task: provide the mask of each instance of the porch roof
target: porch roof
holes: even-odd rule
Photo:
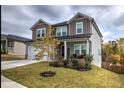
[[[92,34],[82,34],[80,35],[75,35],[67,36],[55,37],[61,40],[86,40],[91,37]]]
[[[79,34],[81,35],[77,35],[65,36],[61,36],[55,38],[62,39],[72,39],[83,38],[87,38],[91,37],[92,34]]]

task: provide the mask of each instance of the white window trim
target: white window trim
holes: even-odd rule
[[[74,51],[73,49],[75,55],[75,46],[78,45],[80,46],[79,54],[83,54],[80,52],[82,52],[81,47],[81,45],[87,45],[85,44],[74,44]],[[87,49],[86,50],[87,52]]]
[[[77,22],[76,25],[76,34],[83,34],[83,22]],[[78,24],[82,24],[82,32],[81,33],[77,33],[77,26]]]
[[[58,32],[60,32],[60,36],[62,36],[62,32],[62,28],[61,27],[57,27],[55,28],[60,28],[61,30]],[[58,31],[56,30],[56,35],[58,38],[57,33]]]
[[[36,30],[36,36],[38,39],[39,37],[37,37],[38,31],[39,29],[40,31],[40,38],[42,36],[41,32],[42,33],[41,31],[43,30],[41,29],[45,29],[45,34],[46,32],[46,28],[40,28]]]
[[[55,28],[60,28],[61,30],[59,32],[62,34],[60,36],[67,36],[67,30],[66,31],[66,35],[62,35],[63,30],[62,32],[62,27],[65,27],[67,28],[67,26],[61,26],[61,27],[57,27]],[[57,30],[56,33],[56,35],[58,38],[57,34]]]

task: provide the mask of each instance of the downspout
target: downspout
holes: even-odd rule
[[[25,59],[28,59],[28,45],[25,41],[26,48]]]

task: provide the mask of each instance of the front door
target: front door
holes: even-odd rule
[[[64,57],[64,46],[62,46],[61,49],[62,57]]]
[[[70,48],[67,48],[67,58],[70,58]]]

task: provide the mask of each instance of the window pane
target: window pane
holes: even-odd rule
[[[82,31],[82,29],[81,28],[77,28],[77,33],[81,33]]]
[[[77,23],[77,28],[82,28],[82,23]]]
[[[66,36],[66,32],[62,32],[62,36]]]
[[[75,54],[79,54],[79,50],[75,50]]]
[[[13,42],[8,42],[8,47],[13,47]]]
[[[37,37],[40,37],[40,34],[37,34]]]
[[[80,45],[75,45],[75,50],[79,49],[78,50],[80,49]]]
[[[61,32],[61,28],[59,27],[57,27],[56,30],[56,32]]]
[[[86,55],[86,50],[82,50],[81,53],[82,55]]]
[[[61,36],[61,29],[62,28],[58,27],[56,29],[56,34],[57,36]]]
[[[62,36],[68,35],[67,34],[67,28],[68,27],[64,26],[62,28]]]
[[[82,44],[84,45],[81,45],[81,54],[85,55],[86,53],[86,44]]]
[[[43,33],[40,35],[44,37],[46,33],[46,29],[42,29],[42,31],[41,32]]]
[[[41,30],[39,29],[37,29],[37,37],[40,37]]]
[[[37,33],[40,34],[40,31],[42,30],[37,30]]]
[[[80,52],[80,45],[75,45],[75,54],[79,54]]]
[[[81,22],[82,23],[77,23],[76,26],[77,28],[76,29],[77,33],[81,33],[83,30],[83,23]]]
[[[57,32],[57,36],[61,36],[61,32]]]
[[[86,49],[86,44],[82,44],[84,45],[81,45],[81,49],[84,50],[82,49]]]

